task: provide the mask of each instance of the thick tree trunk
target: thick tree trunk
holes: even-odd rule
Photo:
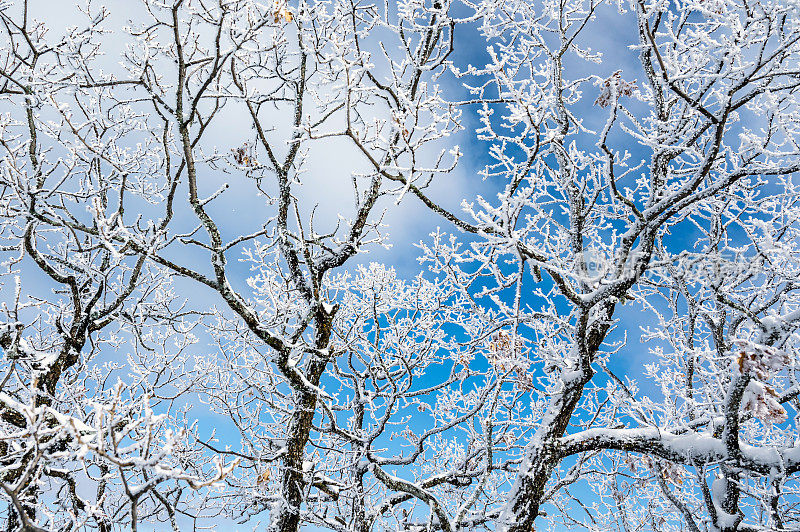
[[[304,475],[303,466],[305,459],[305,448],[308,442],[317,403],[317,394],[309,391],[299,392],[299,400],[290,420],[286,442],[286,452],[282,461],[281,491],[280,496],[284,499],[272,521],[272,530],[280,532],[298,532],[302,523],[301,514],[304,492],[308,486]],[[329,346],[333,319],[338,307],[334,307],[330,313],[326,313],[324,309],[318,309],[316,319],[317,327],[315,343],[317,349],[325,349]],[[327,359],[315,358],[308,365],[306,379],[315,387],[319,385],[321,377],[328,363]]]
[[[579,362],[579,369],[574,371],[565,371],[561,377],[562,391],[554,397],[543,417],[540,426],[527,446],[520,469],[507,501],[498,518],[496,530],[500,532],[530,532],[539,513],[548,480],[561,461],[562,455],[559,449],[559,440],[565,433],[573,414],[579,403],[585,386],[593,376],[591,365],[608,332],[615,308],[615,304],[609,300],[602,307],[590,324],[588,314],[584,314],[579,320],[579,326],[577,331]],[[623,294],[627,286],[620,289]]]
[[[539,514],[546,484],[554,469],[558,466],[561,457],[558,451],[558,440],[565,432],[572,415],[582,395],[584,385],[590,380],[591,372],[575,376],[573,381],[564,381],[565,390],[550,404],[540,427],[526,448],[524,458],[514,485],[505,507],[498,518],[497,532],[530,532],[533,528],[535,519]]]

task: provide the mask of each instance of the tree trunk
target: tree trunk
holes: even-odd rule
[[[298,532],[302,521],[300,511],[307,483],[304,477],[303,464],[305,460],[305,451],[316,409],[317,394],[309,391],[301,391],[297,406],[291,417],[286,444],[286,452],[282,460],[281,495],[283,499],[277,514],[273,519],[272,530],[279,532]],[[316,319],[317,327],[315,343],[317,349],[327,349],[330,340],[333,318],[339,307],[335,306],[329,314],[323,308],[318,309]],[[322,375],[328,363],[328,359],[314,358],[309,362],[306,378],[314,387],[318,386]]]

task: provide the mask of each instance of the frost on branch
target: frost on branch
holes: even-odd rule
[[[740,375],[750,374],[759,380],[767,381],[776,373],[787,368],[791,361],[789,354],[783,350],[772,346],[767,346],[754,343],[747,340],[738,339],[733,341],[732,349],[733,355],[733,366],[736,373]]]
[[[514,373],[517,385],[524,391],[529,391],[533,383],[533,378],[529,370],[530,363],[526,356],[527,350],[523,348],[524,339],[501,330],[494,334],[490,345],[488,358],[490,363],[501,373]]]
[[[770,386],[754,380],[749,382],[743,394],[741,406],[742,411],[751,413],[757,418],[768,423],[782,423],[788,419],[788,415],[786,411],[779,402],[780,397]]]
[[[593,103],[605,108],[616,102],[620,97],[627,96],[632,96],[637,89],[636,80],[630,81],[623,80],[621,76],[622,71],[618,70],[609,77],[596,83],[601,87],[601,92]]]
[[[756,344],[743,339],[738,339],[733,342],[732,350],[734,354],[733,366],[735,374],[752,376],[742,396],[741,409],[768,423],[782,423],[788,419],[788,414],[779,401],[780,397],[778,393],[766,383],[777,373],[786,369],[791,361],[788,353],[778,348]]]
[[[229,519],[278,531],[481,530],[789,530],[799,528],[800,464],[797,428],[800,247],[800,109],[797,74],[800,6],[784,0],[603,1],[413,0],[397,2],[334,0],[143,0],[124,24],[95,1],[64,23],[47,21],[46,2],[4,2],[0,14],[0,315],[0,456],[0,496],[9,509],[6,529],[198,528]],[[419,243],[425,272],[413,272],[396,224],[443,226]],[[483,181],[477,184],[454,141],[467,145]],[[365,253],[378,250],[385,264],[370,263]]]
[[[292,22],[293,18],[292,12],[289,10],[288,1],[286,0],[273,0],[274,24],[285,23]]]

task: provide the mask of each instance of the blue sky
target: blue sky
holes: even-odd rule
[[[385,220],[390,236],[391,249],[375,247],[356,257],[345,268],[354,268],[356,264],[377,261],[393,265],[401,277],[412,278],[419,270],[417,241],[429,241],[429,234],[439,226],[445,231],[458,232],[448,222],[431,213],[409,194],[397,207],[388,198],[384,201],[389,212]],[[461,198],[470,199],[480,194],[491,199],[505,184],[502,180],[484,181],[479,173],[490,161],[487,144],[475,139],[474,130],[478,125],[474,108],[464,108],[466,131],[452,137],[465,155],[456,172],[438,181],[430,189],[430,195],[452,211],[459,213]],[[637,42],[632,13],[617,15],[613,6],[600,10],[599,20],[586,35],[586,43],[605,54],[602,66],[574,59],[568,66],[572,77],[594,73],[603,78],[622,68],[624,79],[643,79],[635,53],[627,47]],[[350,198],[350,191],[330,184],[340,182],[365,164],[335,142],[312,153],[302,195],[305,204],[319,200],[321,219],[331,221],[341,205]],[[232,190],[210,206],[210,212],[221,220],[229,235],[247,232],[260,222],[264,207],[263,199],[255,196],[251,186],[236,186],[241,176],[208,172],[206,184],[210,192],[226,181],[233,183]],[[642,376],[642,363],[649,358],[647,348],[638,341],[638,326],[654,323],[636,302],[619,308],[617,328],[609,340],[619,340],[627,330],[629,344],[613,357],[610,368],[618,374],[636,378]],[[250,131],[240,126],[245,119],[243,114],[226,113],[220,116],[217,126],[207,137],[204,144],[225,151],[252,137]],[[457,33],[454,60],[457,64],[482,64],[487,58],[485,42],[476,37],[476,27],[460,27]],[[74,11],[70,2],[43,1],[33,2],[37,15],[43,17],[54,32],[73,21]],[[194,410],[206,435],[216,427],[218,438],[236,445],[239,436],[221,417],[207,412],[200,406]],[[195,305],[222,305],[216,295],[185,280],[178,279],[175,286],[179,293],[190,294]],[[600,130],[609,112],[592,105],[595,96],[589,92],[579,110],[589,129]],[[138,15],[135,3],[124,0],[105,1],[112,13],[109,25],[121,27],[127,19]],[[670,242],[675,249],[690,248],[697,234],[688,228],[679,232]],[[231,277],[241,287],[249,273],[246,265],[237,263],[232,255],[229,261]],[[441,81],[451,93],[466,94],[457,79],[445,76]],[[116,55],[121,50],[110,38],[107,60],[109,70],[116,68]],[[176,257],[186,263],[204,261],[204,253]],[[637,145],[626,146],[636,159],[649,157]],[[594,140],[591,135],[578,136],[588,150],[594,150]],[[202,340],[195,348],[199,355],[214,349]],[[642,394],[660,393],[641,380]],[[541,303],[527,293],[525,302],[535,307]],[[125,352],[107,354],[108,358],[124,358]],[[618,142],[626,137],[617,131],[611,139]],[[467,242],[471,237],[460,235]],[[237,530],[246,528],[231,525]]]

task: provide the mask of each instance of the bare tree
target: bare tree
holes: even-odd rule
[[[587,503],[568,510],[557,491],[583,475],[578,469],[558,472],[565,459],[582,464],[609,485],[601,495],[613,494],[608,519],[626,503],[617,483],[623,475],[605,450],[640,453],[648,456],[651,473],[644,480],[658,486],[630,504],[642,515],[653,503],[677,513],[691,530],[781,529],[795,509],[780,493],[796,471],[795,424],[778,429],[774,424],[787,421],[784,406],[794,400],[797,311],[793,244],[796,227],[792,174],[798,171],[797,6],[779,2],[632,2],[629,11],[619,2],[616,14],[598,1],[509,4],[505,2],[469,3],[482,13],[482,33],[492,44],[487,68],[456,70],[472,86],[483,122],[478,136],[492,144],[486,176],[504,183],[497,197],[466,206],[472,220],[457,225],[484,238],[472,258],[497,276],[497,290],[514,285],[517,296],[504,310],[524,335],[539,343],[534,356],[544,364],[547,404],[537,414],[537,429],[528,441],[516,479],[497,522],[498,530],[529,531],[549,500],[557,500],[562,524],[575,523],[575,512],[590,512],[589,528],[604,530]],[[609,335],[623,324],[619,308],[630,299],[654,312],[655,322],[646,337],[669,342],[652,348],[657,361],[647,371],[661,385],[663,403],[637,394],[635,385],[610,370],[624,340]],[[629,45],[639,54],[636,66],[604,74],[579,62],[602,64],[602,54],[592,50],[598,29],[611,18],[623,18],[638,29]],[[694,468],[702,498],[683,498],[668,477]],[[530,293],[548,316],[532,314]],[[726,261],[748,264],[745,272],[732,272]],[[676,236],[699,230],[697,244]],[[644,520],[643,524],[659,531],[665,524]],[[617,520],[625,531],[637,527]]]
[[[4,43],[0,64],[0,143],[3,153],[0,229],[3,275],[0,487],[8,505],[7,529],[112,528],[166,522],[175,530],[227,518],[288,532],[312,525],[333,530],[591,529],[596,530],[792,530],[797,526],[798,298],[798,109],[799,5],[784,0],[560,1],[442,0],[372,3],[347,0],[144,0],[118,21],[119,8],[83,8],[83,29],[55,29],[36,19],[33,1],[0,6]],[[459,233],[434,232],[418,246],[422,273],[403,279],[408,266],[365,263],[363,253],[392,243],[384,229],[419,204]],[[460,212],[436,184],[477,160],[484,179],[465,195]],[[478,157],[464,163],[454,138],[464,139]],[[213,430],[196,422],[198,409],[220,423]],[[641,373],[624,367],[625,355],[644,361]],[[607,27],[625,29],[609,41]]]
[[[176,507],[183,507],[185,483],[195,487],[221,480],[230,468],[221,466],[206,472],[207,458],[185,448],[180,396],[191,387],[191,373],[185,371],[186,350],[193,342],[194,313],[183,310],[165,271],[146,261],[150,253],[164,245],[173,213],[173,201],[178,180],[171,172],[165,146],[167,130],[154,125],[123,92],[140,82],[96,73],[107,10],[86,11],[90,19],[84,29],[71,29],[54,36],[43,23],[34,19],[26,2],[0,10],[4,36],[0,87],[4,108],[0,134],[3,156],[2,192],[3,316],[0,344],[4,352],[0,390],[2,490],[9,502],[6,529],[68,529],[89,526],[109,531],[115,521],[135,528],[143,515],[175,522]],[[155,223],[144,222],[141,212],[160,216]],[[119,348],[125,354],[122,360],[109,355]]]

